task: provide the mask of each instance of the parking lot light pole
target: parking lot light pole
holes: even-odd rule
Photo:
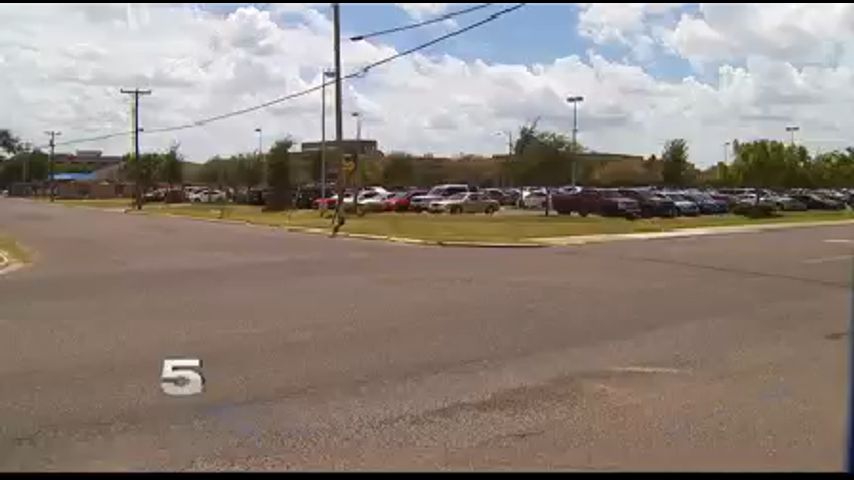
[[[572,141],[572,152],[573,158],[571,176],[572,186],[576,187],[577,169],[577,134],[578,130],[577,125],[577,105],[585,99],[581,96],[570,96],[565,100],[573,105],[573,118]]]
[[[799,131],[799,127],[797,126],[788,126],[784,129],[791,134],[791,145],[794,146],[795,142],[794,143],[794,138],[795,132]]]

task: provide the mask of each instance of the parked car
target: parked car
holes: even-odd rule
[[[522,203],[522,208],[533,209],[543,209],[548,197],[546,191],[535,190],[523,192]]]
[[[807,210],[807,205],[804,203],[788,195],[768,195],[770,196],[763,197],[776,205],[777,209],[784,211],[803,211]]]
[[[574,212],[585,217],[591,213],[606,216],[619,216],[631,219],[639,218],[642,214],[638,202],[621,194],[618,190],[587,188],[583,188],[577,193],[556,194],[552,198],[553,208],[560,214],[570,214]]]
[[[700,214],[700,210],[699,206],[688,198],[678,193],[672,192],[666,192],[661,195],[673,201],[679,215],[690,216],[696,216]]]
[[[307,184],[298,187],[294,195],[294,204],[297,208],[304,209],[313,208],[317,199],[322,198],[321,192],[322,194],[323,189],[321,184]],[[326,192],[335,192],[335,185],[331,184],[327,184],[326,188]]]
[[[701,214],[718,214],[727,213],[729,209],[727,202],[717,200],[707,193],[699,192],[686,192],[681,194],[698,205]]]
[[[497,188],[487,188],[482,190],[481,189],[481,193],[486,195],[489,198],[496,201],[501,205],[507,204],[507,195],[501,190]]]
[[[161,202],[165,200],[166,190],[158,188],[145,193],[143,196],[144,201],[149,202]]]
[[[469,186],[461,184],[447,184],[445,185],[438,185],[429,190],[429,192],[425,195],[417,195],[412,197],[410,201],[410,210],[418,212],[428,210],[431,203],[459,193],[466,193],[470,191]]]
[[[814,193],[805,193],[803,194],[796,194],[792,195],[793,198],[805,204],[808,209],[827,210],[840,210],[846,208],[845,204],[839,201],[823,197]]]
[[[431,202],[429,206],[430,212],[437,213],[443,213],[445,212],[453,214],[466,213],[481,213],[492,214],[498,211],[500,207],[498,202],[479,192],[467,192],[465,193],[458,193],[442,199]]]
[[[429,192],[426,190],[413,190],[409,191],[401,191],[393,194],[385,199],[386,211],[392,211],[401,212],[409,210],[410,204],[413,197],[418,196],[425,195]]]
[[[366,191],[361,191],[358,196],[358,206],[361,211],[370,212],[380,212],[386,210],[386,199],[393,195],[387,191],[384,193],[379,190],[373,189]],[[348,207],[346,196],[344,207]]]
[[[514,206],[518,206],[520,204],[521,194],[521,190],[514,188],[509,188],[503,190],[504,196],[504,205]]]
[[[192,193],[188,197],[189,201],[196,203],[202,203],[225,202],[227,198],[225,192],[213,189],[205,189]]]
[[[673,201],[650,190],[642,189],[619,189],[619,193],[638,202],[642,216],[647,218],[655,216],[664,217],[674,217],[679,213]]]

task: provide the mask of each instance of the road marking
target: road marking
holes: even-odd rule
[[[854,258],[850,255],[840,255],[838,256],[825,257],[803,260],[802,263],[811,264],[817,264],[829,262],[848,260]]]
[[[624,367],[616,367],[609,370],[624,373],[670,373],[672,374],[685,373],[685,371],[681,369],[662,367],[654,367],[632,366],[628,366]]]
[[[854,243],[854,240],[844,239],[827,239],[823,241],[826,243],[844,243],[842,244]]]

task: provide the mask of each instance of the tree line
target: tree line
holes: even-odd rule
[[[541,129],[534,122],[520,128],[512,147],[512,155],[494,156],[463,155],[455,158],[410,155],[404,152],[368,155],[360,158],[355,177],[361,185],[381,184],[388,186],[428,186],[440,183],[466,183],[482,186],[563,185],[571,182],[574,170],[578,184],[596,186],[638,185],[789,188],[854,187],[854,147],[811,156],[805,147],[773,140],[759,140],[748,142],[732,141],[733,160],[702,169],[691,163],[687,141],[678,138],[667,141],[660,154],[647,157],[609,156],[592,152],[560,133]],[[199,183],[241,189],[278,185],[277,198],[282,207],[287,206],[291,191],[296,185],[320,181],[320,152],[290,152],[294,142],[286,138],[274,143],[268,152],[261,154],[239,154],[226,157],[216,156],[202,164],[185,162],[177,144],[165,151],[141,154],[138,162],[126,154],[121,172],[124,179],[131,180],[138,177],[143,189],[159,184]],[[21,181],[42,181],[48,178],[48,154],[22,142],[7,130],[0,129],[0,187]],[[326,160],[334,172],[338,159],[330,149]],[[57,173],[73,171],[74,167],[57,167]]]

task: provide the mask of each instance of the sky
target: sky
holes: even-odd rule
[[[529,4],[472,30],[376,68],[343,84],[344,137],[355,137],[355,112],[361,113],[363,138],[377,139],[381,150],[440,155],[503,153],[506,149],[506,132],[538,119],[540,127],[568,134],[572,131],[572,108],[564,99],[572,94],[585,97],[578,107],[578,141],[593,151],[644,155],[659,154],[668,138],[686,138],[692,162],[705,167],[725,159],[725,142],[763,138],[789,140],[786,126],[799,126],[796,139],[815,152],[852,146],[854,91],[854,4],[637,4]],[[44,144],[46,130],[61,130],[59,142],[130,130],[130,99],[120,88],[149,88],[153,94],[140,98],[140,126],[148,131],[188,123],[262,103],[321,84],[322,69],[332,67],[332,25],[330,4],[0,4],[0,80],[0,128],[9,128],[25,141]],[[173,132],[142,134],[142,151],[165,149],[176,141],[188,160],[202,163],[213,156],[255,151],[260,127],[265,150],[275,140],[289,136],[298,142],[318,140],[321,130],[321,92],[317,91],[261,110]],[[355,42],[348,37],[434,18],[475,4],[342,4],[342,71],[346,73],[481,20],[513,4],[497,4],[419,28]],[[58,151],[99,148],[109,154],[126,153],[132,145],[128,135],[59,147]],[[327,88],[327,137],[334,137],[333,91]]]

